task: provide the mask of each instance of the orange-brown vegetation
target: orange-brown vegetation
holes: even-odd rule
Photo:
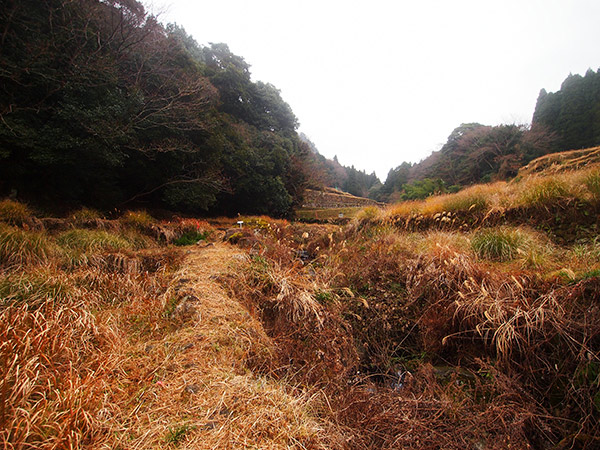
[[[525,176],[542,172],[546,174],[553,173],[558,173],[596,166],[600,165],[600,146],[586,149],[566,151],[566,152],[551,153],[534,160],[519,170],[520,176]]]
[[[279,344],[278,369],[313,387],[317,381],[325,384],[338,424],[352,431],[352,448],[522,448],[568,447],[572,445],[595,448],[600,396],[598,382],[600,332],[597,302],[600,286],[598,258],[591,266],[579,263],[577,254],[582,248],[560,248],[539,232],[524,228],[502,229],[495,236],[450,232],[407,233],[388,226],[356,223],[348,228],[292,226],[259,235],[239,243],[250,250],[251,257],[233,276],[232,289],[264,324],[266,333]],[[493,241],[487,254],[471,244],[478,238],[501,241],[512,235],[503,245],[514,246],[514,251],[497,259]],[[597,248],[597,240],[592,240],[587,249]],[[300,260],[307,253],[309,262]]]
[[[159,222],[140,211],[111,222],[92,211],[81,211],[67,219],[37,220],[30,211],[10,204],[0,223],[0,394],[2,398],[0,442],[7,448],[263,448],[332,449],[597,448],[600,441],[600,241],[596,225],[584,220],[571,238],[560,231],[563,222],[574,223],[571,206],[578,201],[597,215],[596,171],[589,170],[550,178],[537,177],[512,184],[476,187],[456,195],[382,209],[366,208],[349,226],[300,224],[260,217],[213,221],[189,219]],[[521,220],[527,210],[552,215],[553,220]],[[406,227],[406,220],[421,214],[418,226]]]

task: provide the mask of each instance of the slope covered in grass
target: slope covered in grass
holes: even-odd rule
[[[600,147],[595,147],[579,150],[574,150],[549,154],[536,159],[520,169],[519,173],[520,177],[538,173],[543,173],[547,175],[554,173],[569,171],[600,165]]]
[[[373,208],[361,216],[373,223],[391,224],[409,231],[440,230],[471,230],[480,227],[506,225],[528,225],[548,233],[554,240],[569,243],[595,236],[598,231],[598,220],[600,213],[600,166],[591,163],[580,167],[577,162],[581,157],[581,152],[565,152],[540,158],[529,165],[535,169],[523,171],[522,175],[509,182],[500,182],[472,186],[454,194],[433,196],[421,201],[410,201],[390,205],[386,208]],[[591,149],[586,154],[593,154],[597,149]],[[548,161],[561,161],[552,164]]]

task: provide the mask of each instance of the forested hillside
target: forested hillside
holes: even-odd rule
[[[477,123],[461,124],[454,130],[442,148],[417,164],[404,163],[389,172],[388,177],[381,191],[383,195],[392,200],[407,200],[423,198],[435,193],[454,192],[465,186],[481,182],[507,179],[516,175],[519,168],[538,157],[557,150],[555,135],[542,126],[525,127],[513,124],[509,125],[487,126]]]
[[[0,11],[0,193],[52,206],[86,205],[108,209],[150,205],[178,211],[224,213],[251,212],[286,215],[299,200],[308,180],[309,149],[296,135],[297,119],[274,85],[251,81],[250,66],[224,44],[199,45],[177,25],[162,26],[137,0],[83,1],[52,0],[7,1]]]
[[[596,72],[590,69],[584,76],[571,74],[563,82],[560,90],[554,93],[548,93],[543,88],[540,92],[533,117],[533,123],[545,126],[557,135],[559,147],[563,150],[571,150],[592,147],[600,144],[600,69]]]
[[[301,203],[304,188],[336,187],[354,195],[385,201],[424,198],[434,193],[452,192],[475,183],[512,178],[523,165],[540,156],[562,150],[600,145],[600,71],[568,76],[557,93],[540,92],[531,126],[462,124],[453,131],[442,148],[418,164],[403,163],[390,171],[383,186],[376,175],[324,158],[308,138],[297,135],[298,120],[275,86],[251,80],[250,64],[230,51],[226,44],[199,45],[180,26],[160,24],[137,0],[47,0],[9,1],[0,12],[0,196],[10,195],[51,209],[90,206],[106,210],[148,207],[195,213],[262,213],[285,216]]]
[[[340,189],[353,195],[361,197],[375,197],[382,185],[381,182],[375,173],[368,174],[363,170],[359,170],[352,166],[349,167],[341,165],[335,155],[333,159],[329,159],[320,154],[315,144],[304,134],[300,132],[300,139],[308,145],[311,150],[310,179],[310,183],[311,187],[318,188],[325,186]]]
[[[531,126],[508,124],[488,126],[477,123],[462,124],[453,131],[442,148],[417,164],[404,163],[390,171],[379,195],[380,200],[406,200],[424,198],[434,193],[453,192],[463,187],[477,183],[508,179],[515,176],[519,168],[536,158],[546,154],[566,150],[590,147],[600,144],[600,71],[589,70],[584,77],[570,74],[557,93],[547,93],[543,88],[539,95]]]

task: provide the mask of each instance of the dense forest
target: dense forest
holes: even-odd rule
[[[569,75],[562,84],[560,90],[554,93],[547,93],[543,88],[540,92],[533,117],[533,124],[545,126],[557,135],[559,147],[564,150],[580,149],[600,145],[600,69],[596,72],[589,69],[585,75]]]
[[[424,198],[435,193],[456,191],[464,186],[496,180],[505,180],[515,176],[519,168],[541,155],[558,151],[591,147],[600,144],[600,71],[589,70],[585,76],[571,75],[563,82],[560,90],[555,93],[547,93],[543,88],[538,98],[531,126],[511,124],[488,126],[477,123],[462,124],[453,131],[442,148],[418,164],[404,163],[390,171],[384,185],[374,193],[379,200],[406,200]]]
[[[275,86],[251,80],[250,64],[230,51],[226,44],[200,45],[176,24],[163,25],[136,0],[25,0],[7,2],[0,12],[0,193],[50,207],[70,208],[85,205],[108,210],[143,206],[193,213],[263,213],[279,216],[288,215],[301,204],[304,188],[330,186],[357,195],[387,201],[423,198],[436,192],[452,192],[474,183],[510,178],[527,162],[549,152],[600,145],[600,72],[589,71],[583,76],[570,74],[557,93],[540,92],[531,126],[510,125],[488,126],[477,123],[462,124],[453,131],[442,148],[418,164],[404,163],[390,171],[384,184],[374,175],[323,157],[307,136],[297,134],[298,120]]]
[[[107,209],[149,205],[178,211],[224,213],[251,212],[285,216],[300,200],[310,177],[311,151],[297,135],[298,120],[272,84],[251,81],[250,66],[224,44],[199,45],[178,25],[161,25],[137,0],[47,0],[8,1],[0,11],[0,195],[12,195],[48,206],[92,206]]]

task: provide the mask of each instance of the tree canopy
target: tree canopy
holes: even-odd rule
[[[309,151],[310,164],[308,165],[309,173],[309,184],[313,187],[318,188],[324,186],[336,188],[357,196],[375,198],[381,188],[381,182],[375,173],[368,174],[363,170],[359,170],[352,166],[344,166],[340,164],[336,156],[331,160],[326,158],[320,154],[315,144],[305,135],[301,132],[300,137],[307,146]]]
[[[163,26],[136,0],[24,0],[7,2],[0,11],[0,195],[16,189],[20,196],[43,201],[111,208],[144,203],[182,211],[261,212],[284,216],[300,199],[306,183],[309,151],[296,134],[298,120],[273,84],[251,81],[250,66],[224,44],[199,45],[178,25]]]
[[[550,94],[542,88],[539,94],[531,126],[508,124],[488,126],[477,123],[466,123],[455,128],[442,148],[417,164],[404,163],[390,171],[384,185],[378,190],[377,199],[382,200],[415,198],[438,191],[453,190],[469,184],[513,177],[521,166],[536,158],[553,152],[591,147],[600,145],[600,69],[595,72],[590,69],[584,76],[571,74],[563,82],[559,91]],[[427,188],[436,185],[436,189]]]
[[[571,74],[564,80],[559,91],[552,93],[548,93],[542,88],[538,97],[532,123],[545,126],[557,135],[560,148],[566,150],[585,148],[600,145],[600,69],[596,72],[590,69],[584,76]]]

